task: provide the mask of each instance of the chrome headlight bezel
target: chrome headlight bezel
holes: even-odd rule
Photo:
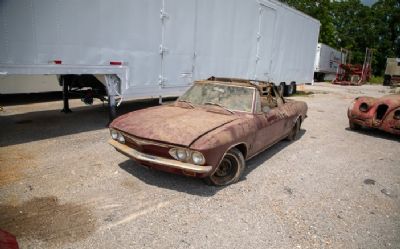
[[[191,156],[191,160],[194,164],[199,165],[204,165],[205,163],[205,158],[203,154],[197,151],[194,151]],[[197,156],[197,160],[196,158]]]
[[[112,129],[110,129],[110,135],[113,140],[117,140],[118,138],[118,132],[116,130]]]
[[[189,150],[190,149],[174,147],[169,150],[169,154],[175,159],[179,161],[188,163],[192,163],[196,165],[204,165],[205,163],[205,158],[203,154],[201,152]],[[184,157],[179,155],[178,153],[180,153],[180,155],[184,155]],[[197,157],[197,159],[193,159],[196,157]]]
[[[118,131],[114,129],[110,129],[110,134],[112,139],[119,142],[120,143],[124,144],[125,143],[125,139],[121,132]]]
[[[118,133],[119,135],[117,139],[117,141],[123,144],[125,143],[125,139],[123,135],[120,133]]]

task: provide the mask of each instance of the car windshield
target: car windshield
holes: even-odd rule
[[[242,86],[236,86],[214,83],[196,83],[184,94],[177,100],[193,104],[194,105],[210,105],[219,106],[230,111],[234,111],[251,112],[252,110],[253,97],[255,89],[250,87]]]

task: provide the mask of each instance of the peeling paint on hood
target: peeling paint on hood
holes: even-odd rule
[[[113,121],[110,127],[114,128],[137,137],[143,138],[166,143],[179,145],[188,147],[197,139],[206,133],[233,121],[240,117],[237,115],[227,115],[208,111],[202,108],[197,108],[193,109],[174,106],[158,106],[129,113],[120,117]]]

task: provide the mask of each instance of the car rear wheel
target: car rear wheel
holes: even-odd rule
[[[221,186],[232,184],[238,182],[243,173],[245,166],[245,161],[242,153],[236,148],[233,148],[227,152],[221,162],[214,174],[206,178],[205,179],[206,183],[210,185]]]
[[[287,138],[287,140],[292,141],[296,140],[298,137],[299,132],[300,130],[301,124],[300,117],[296,122],[290,133]]]
[[[362,126],[353,122],[349,121],[349,126],[351,130],[360,130]]]

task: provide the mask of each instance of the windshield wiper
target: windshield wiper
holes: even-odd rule
[[[185,103],[190,106],[190,107],[194,109],[195,108],[193,104],[189,101],[185,100],[179,100],[178,98],[177,102],[181,102]]]
[[[224,109],[225,110],[231,113],[232,114],[234,114],[234,112],[224,106],[217,103],[211,102],[205,102],[204,105],[210,105],[217,106]]]

